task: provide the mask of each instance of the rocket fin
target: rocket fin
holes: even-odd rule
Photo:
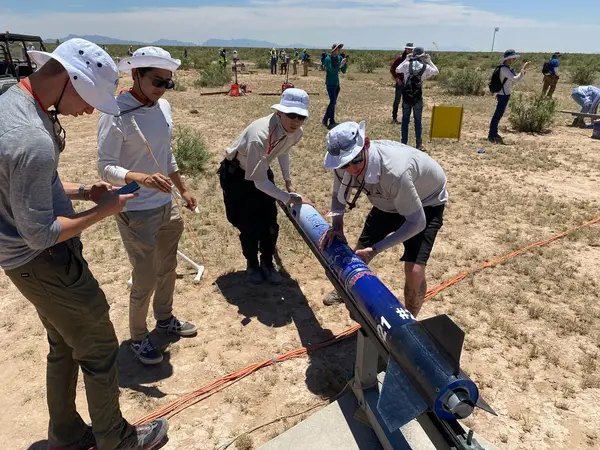
[[[378,403],[377,408],[390,432],[392,432],[419,416],[427,409],[427,405],[400,368],[393,357],[389,357],[386,372]]]
[[[447,315],[439,315],[417,322],[423,326],[426,330],[434,339],[440,348],[444,349],[452,365],[455,374],[460,373],[460,361],[465,335],[464,331]]]

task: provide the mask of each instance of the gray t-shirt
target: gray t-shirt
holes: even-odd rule
[[[64,190],[57,171],[60,151],[53,136],[53,125],[46,113],[29,94],[14,86],[0,97],[0,266],[5,270],[15,269],[30,261],[43,251],[56,243],[62,230],[57,218],[59,216],[68,217],[74,215],[72,205]]]
[[[441,166],[427,154],[409,146],[394,141],[384,140],[372,140],[370,149],[367,170],[356,179],[340,169],[334,175],[334,180],[331,210],[339,214],[343,214],[346,203],[352,196],[352,190],[356,190],[363,181],[366,194],[373,206],[385,212],[398,213],[405,217],[410,215],[424,207],[445,204],[449,198],[446,188],[447,178]]]

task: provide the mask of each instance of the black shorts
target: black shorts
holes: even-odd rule
[[[445,205],[424,207],[426,219],[426,226],[424,230],[403,243],[405,250],[401,260],[402,261],[426,265],[432,250],[436,236],[443,224],[443,215]],[[382,240],[390,234],[398,230],[405,221],[405,217],[397,213],[391,213],[385,212],[373,207],[367,218],[359,240],[358,248],[364,248],[371,247]]]

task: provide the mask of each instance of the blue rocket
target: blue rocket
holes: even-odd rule
[[[304,204],[285,208],[286,212],[327,273],[342,296],[350,301],[364,323],[377,333],[378,339],[389,354],[388,364],[377,408],[390,431],[397,429],[427,411],[433,412],[442,420],[466,419],[478,407],[492,414],[497,415],[480,396],[478,387],[460,368],[460,360],[465,334],[447,315],[440,315],[417,322],[414,317],[383,283],[374,275],[366,264],[344,243],[337,239],[321,253],[318,247],[319,241],[330,226],[311,205]]]

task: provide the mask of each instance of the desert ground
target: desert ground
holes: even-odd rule
[[[180,260],[175,302],[175,314],[200,326],[197,337],[160,342],[166,350],[164,363],[148,368],[133,360],[128,341],[128,280],[131,270],[113,219],[106,219],[83,233],[84,255],[107,296],[121,349],[119,363],[122,408],[127,420],[134,421],[231,372],[296,348],[323,341],[354,325],[344,305],[325,307],[321,300],[332,288],[319,264],[284,215],[279,216],[281,231],[278,249],[287,276],[282,286],[248,286],[243,279],[245,264],[235,229],[226,221],[216,170],[226,147],[252,120],[268,114],[278,96],[258,96],[259,92],[280,92],[283,76],[262,71],[239,76],[254,92],[243,97],[203,96],[192,84],[198,73],[181,71],[177,80],[188,89],[165,94],[172,105],[175,127],[189,127],[202,133],[213,158],[204,174],[187,178],[198,199],[200,214],[185,213],[185,220],[198,237],[199,250],[186,232],[179,248],[194,260],[204,259],[206,271],[200,285],[191,284],[195,270]],[[471,275],[426,302],[420,318],[447,313],[467,332],[461,367],[476,381],[498,418],[479,411],[464,422],[502,449],[573,449],[600,448],[600,280],[600,225],[592,225],[557,241]],[[462,139],[424,141],[426,151],[442,165],[448,176],[449,204],[427,271],[429,288],[481,263],[572,228],[600,215],[597,188],[600,177],[600,142],[590,139],[591,131],[568,127],[570,116],[559,114],[547,134],[514,133],[505,117],[500,130],[508,145],[490,145],[485,138],[495,103],[493,96],[465,97],[449,96],[436,81],[425,82],[424,134],[428,133],[432,105],[465,106]],[[355,355],[354,336],[338,344],[263,369],[173,417],[166,449],[215,449],[248,430],[280,416],[291,415],[333,398],[346,385]],[[45,358],[48,350],[44,330],[31,304],[24,299],[4,274],[0,272],[0,345],[2,349],[0,397],[6,421],[0,429],[0,449],[45,449],[48,416],[45,401]],[[292,75],[289,81],[313,94],[304,138],[292,153],[292,174],[296,190],[310,197],[323,214],[328,210],[332,177],[322,166],[327,131],[319,122],[328,102],[322,72],[312,69],[308,78]],[[400,127],[390,123],[394,90],[386,68],[369,75],[350,69],[343,75],[336,120],[365,120],[370,139],[400,139]],[[99,113],[87,117],[61,119],[67,131],[67,147],[62,155],[59,170],[62,180],[88,183],[96,180],[96,130]],[[404,280],[399,247],[379,255],[370,266],[401,301]],[[240,449],[256,448],[307,417],[308,413],[268,425],[230,447]],[[347,237],[354,243],[371,205],[363,196],[358,207],[346,216]],[[561,109],[576,109],[570,95],[573,85],[562,79],[555,95]],[[516,90],[531,93],[541,90],[541,75],[537,66]],[[80,413],[88,421],[84,385],[80,377],[77,401]],[[120,87],[131,86],[131,78],[123,76]],[[275,166],[278,183],[282,177]]]

